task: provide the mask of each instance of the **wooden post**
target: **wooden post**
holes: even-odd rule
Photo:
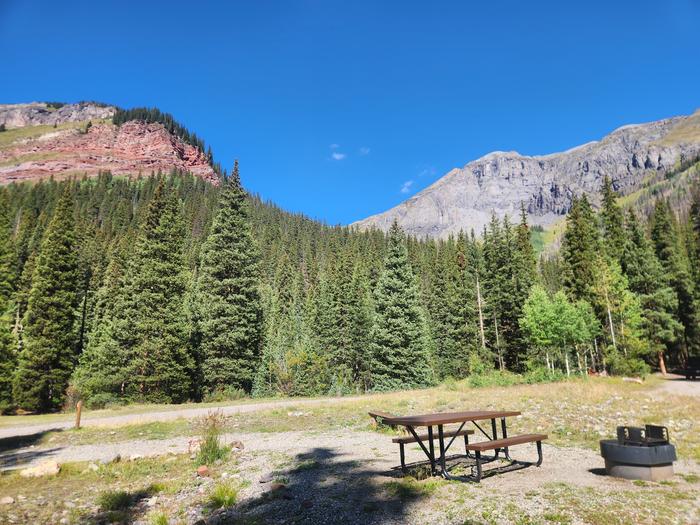
[[[75,429],[80,429],[81,418],[82,406],[82,400],[77,401],[76,410]]]

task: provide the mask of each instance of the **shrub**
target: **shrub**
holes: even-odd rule
[[[219,483],[213,490],[209,498],[210,503],[214,508],[230,507],[236,504],[238,493],[238,488],[230,483]]]
[[[163,512],[156,512],[150,516],[148,521],[149,525],[168,525],[169,521],[167,515]]]
[[[523,377],[525,383],[530,384],[553,382],[561,381],[567,378],[566,377],[565,373],[559,370],[552,370],[542,366],[538,366],[528,371]]]
[[[480,374],[472,374],[469,378],[468,382],[470,387],[475,388],[497,386],[508,386],[523,383],[523,377],[508,371],[492,371]]]
[[[112,406],[122,405],[124,402],[119,398],[113,394],[106,392],[100,392],[102,393],[97,393],[89,397],[86,402],[86,407],[90,409],[103,409]]]
[[[101,493],[98,499],[98,504],[103,511],[116,511],[128,509],[132,503],[132,498],[130,494],[124,491],[109,491]]]
[[[248,396],[243,389],[232,386],[217,389],[211,392],[206,393],[203,399],[204,402],[220,402],[240,400]]]
[[[226,423],[226,418],[221,411],[210,411],[207,415],[200,418],[196,424],[200,434],[200,449],[196,457],[196,461],[198,465],[210,465],[215,463],[216,461],[225,459],[230,453],[230,447],[224,446],[221,441],[221,436]]]

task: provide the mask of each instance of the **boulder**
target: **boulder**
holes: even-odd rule
[[[202,465],[197,468],[197,475],[201,477],[208,477],[210,474],[209,468],[205,465]]]
[[[25,477],[37,477],[57,475],[60,470],[60,465],[56,461],[50,460],[41,463],[33,467],[27,468],[19,472],[20,476]]]
[[[9,496],[5,496],[5,497],[0,498],[0,505],[10,505],[14,503],[15,502],[14,498],[13,498]]]

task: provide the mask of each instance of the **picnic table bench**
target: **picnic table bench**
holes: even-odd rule
[[[399,416],[377,411],[368,414],[383,424],[394,427],[403,426],[408,432],[410,436],[394,438],[392,442],[400,444],[401,470],[406,472],[404,445],[410,443],[417,443],[428,458],[432,476],[438,473],[448,479],[461,479],[479,482],[483,475],[483,463],[497,460],[501,451],[505,459],[510,462],[506,469],[513,470],[530,466],[540,466],[542,462],[542,451],[541,442],[547,439],[547,434],[526,434],[508,437],[507,431],[506,418],[521,415],[516,411],[470,411],[428,414],[409,416]],[[455,476],[449,473],[446,462],[447,452],[456,438],[464,436],[465,453],[462,457],[473,459],[476,473],[471,476]],[[511,459],[508,447],[527,443],[536,443],[538,458],[536,462],[529,462]],[[469,435],[474,434],[474,430],[464,428],[467,423],[471,423],[486,437],[486,441],[469,442]],[[479,421],[491,421],[491,435],[481,427]],[[483,451],[493,450],[495,455],[487,457],[481,455]],[[459,424],[459,428],[445,430],[444,425]],[[420,427],[427,427],[427,433],[418,434],[416,429]],[[439,456],[436,457],[434,443],[437,439],[439,446]],[[497,424],[499,418],[501,422],[501,438],[498,437]],[[449,458],[460,458],[458,454]],[[446,445],[445,440],[451,438]],[[493,470],[505,470],[501,468]]]

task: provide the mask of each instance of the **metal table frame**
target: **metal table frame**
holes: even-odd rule
[[[468,481],[480,481],[483,475],[482,464],[498,460],[501,451],[506,460],[510,462],[507,466],[492,470],[505,471],[516,470],[533,465],[540,466],[542,459],[541,443],[537,445],[538,461],[534,463],[515,460],[511,458],[508,447],[496,448],[492,456],[482,456],[479,450],[472,455],[466,448],[464,455],[452,455],[450,459],[464,457],[475,460],[476,473],[469,476],[458,476],[450,474],[446,465],[447,453],[459,434],[454,435],[445,446],[444,425],[452,423],[460,423],[457,433],[461,431],[467,423],[471,423],[490,441],[499,439],[497,420],[500,419],[502,438],[508,438],[506,417],[521,415],[520,412],[488,411],[479,412],[471,412],[436,414],[429,414],[421,416],[397,417],[383,420],[390,425],[404,426],[414,438],[426,456],[430,465],[431,476],[440,475],[445,478]],[[416,427],[427,427],[427,447],[416,431]],[[477,421],[491,420],[491,435],[481,427]],[[434,444],[435,428],[436,427],[439,446],[439,454],[437,458]],[[468,435],[464,435],[465,448],[468,444]],[[405,458],[401,458],[403,467]]]

